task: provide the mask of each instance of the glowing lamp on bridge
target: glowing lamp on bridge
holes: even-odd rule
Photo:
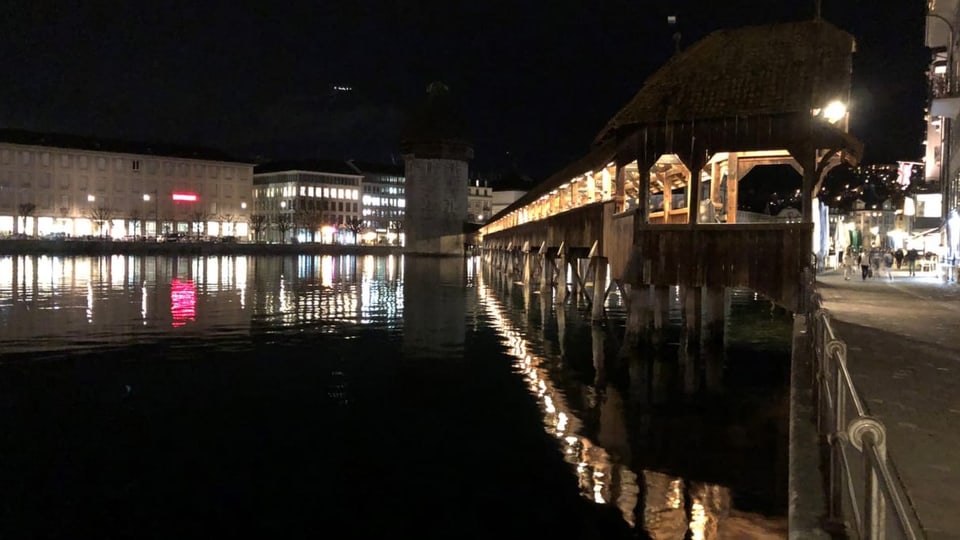
[[[844,118],[847,112],[847,108],[845,104],[839,101],[833,101],[826,106],[823,111],[823,116],[829,123],[835,123]]]
[[[188,192],[172,192],[172,200],[180,202],[197,202],[199,198],[196,193]]]

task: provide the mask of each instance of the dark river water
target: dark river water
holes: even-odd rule
[[[612,296],[605,323],[592,326],[586,304],[560,307],[470,259],[444,260],[385,257],[0,257],[0,538],[168,538],[203,535],[213,538],[629,538],[785,538],[790,317],[747,291],[729,291],[725,346],[686,348],[675,296],[669,324],[655,346],[623,347],[624,315],[620,299]]]

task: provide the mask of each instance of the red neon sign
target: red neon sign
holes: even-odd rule
[[[172,192],[172,200],[175,201],[190,202],[194,202],[198,201],[199,196],[195,193],[187,192]]]

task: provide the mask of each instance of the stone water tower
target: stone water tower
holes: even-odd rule
[[[448,256],[462,256],[464,251],[464,224],[467,213],[468,163],[473,157],[473,149],[468,139],[464,122],[454,106],[447,86],[439,82],[429,84],[425,103],[411,118],[401,135],[401,145],[405,166],[405,183],[406,207],[404,228],[406,239],[404,252],[410,254]]]

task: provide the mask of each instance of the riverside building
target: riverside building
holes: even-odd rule
[[[217,150],[176,145],[138,143],[61,134],[38,133],[20,130],[0,130],[0,235],[57,236],[80,236],[93,235],[118,239],[129,236],[153,237],[166,233],[247,237],[253,165],[238,161]]]

